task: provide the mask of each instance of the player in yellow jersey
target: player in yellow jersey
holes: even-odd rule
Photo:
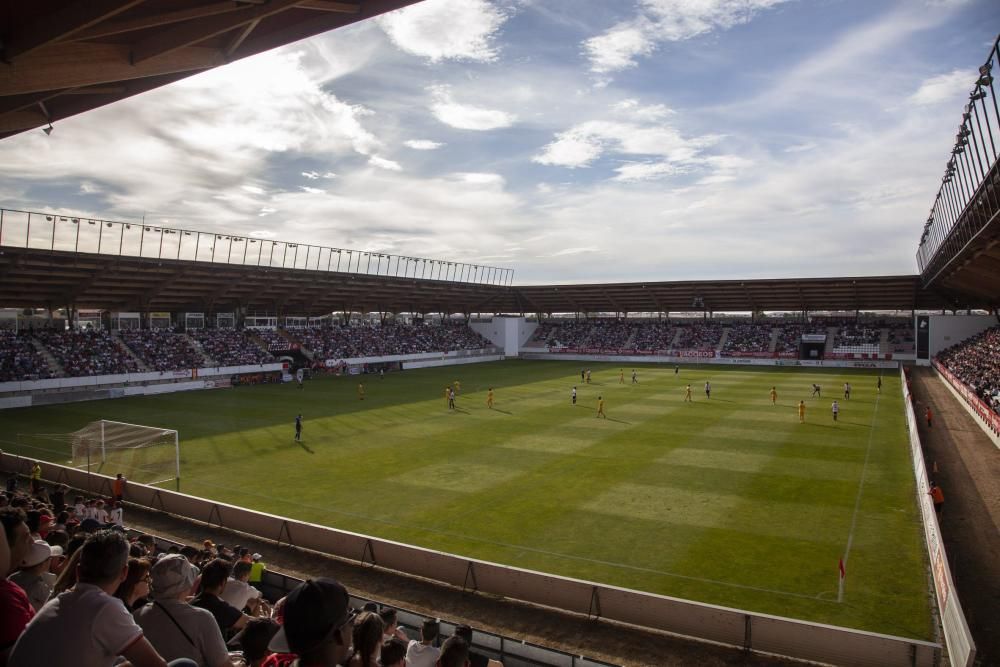
[[[800,400],[798,407],[798,411],[799,419],[800,423],[804,423],[805,419],[806,406],[804,400]]]
[[[619,382],[620,384],[624,384],[624,370],[622,369],[620,369],[620,373]]]
[[[359,383],[357,388],[358,400],[365,400],[365,387],[363,383]]]
[[[771,390],[770,391],[770,397],[772,405],[776,405],[777,396],[776,387],[772,386]]]
[[[452,389],[451,390],[451,386],[446,386],[444,390],[444,398],[446,399],[446,403],[449,401]]]
[[[455,380],[453,384],[453,387],[456,395],[460,394],[460,388],[461,386],[459,381]]]
[[[494,391],[491,386],[488,391],[487,400],[487,404],[488,408],[492,409],[494,402]]]
[[[686,385],[684,402],[693,402],[691,384]]]
[[[604,411],[604,401],[602,397],[603,396],[599,396],[598,401],[597,416],[598,418],[603,417],[607,419],[606,415]]]

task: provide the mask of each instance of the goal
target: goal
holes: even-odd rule
[[[63,436],[70,442],[72,451],[72,465],[93,472],[114,475],[120,472],[130,480],[144,484],[159,485],[174,482],[178,491],[180,483],[179,433],[175,430],[107,420],[99,420],[90,423],[81,429]]]

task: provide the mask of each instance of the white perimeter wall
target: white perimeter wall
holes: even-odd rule
[[[491,322],[486,323],[482,322],[470,324],[470,328],[488,339],[503,350],[506,357],[516,357],[521,347],[528,341],[539,324],[535,322],[528,322],[524,317],[494,317]]]
[[[941,351],[998,324],[997,318],[991,315],[978,316],[970,315],[966,316],[958,315],[953,316],[941,315],[931,315],[929,322],[929,353],[932,358]]]

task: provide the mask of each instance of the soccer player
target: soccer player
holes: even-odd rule
[[[631,380],[632,378],[632,384],[637,384],[638,382],[637,377],[637,373],[635,369],[632,369]]]
[[[449,402],[451,397],[451,388],[450,386],[446,386],[444,390],[444,397],[446,400],[446,402]]]
[[[684,402],[693,402],[691,385],[687,383],[685,391],[685,397]]]
[[[456,394],[454,389],[450,389],[448,397],[448,409],[452,410],[456,409],[455,398]]]
[[[621,369],[620,370],[619,384],[624,384],[624,371],[625,370]]]
[[[770,399],[773,406],[776,405],[777,396],[776,387],[774,386],[773,385],[770,391]]]
[[[585,382],[585,375],[586,371],[583,369],[581,369],[581,382]]]
[[[817,396],[821,397],[821,388],[819,384],[813,383],[812,386],[812,392],[811,397],[817,397]]]
[[[800,423],[805,423],[805,418],[806,407],[804,401],[804,400],[800,400],[798,407],[798,414]]]
[[[589,384],[591,383],[591,370],[587,368],[586,373],[586,383]]]
[[[604,409],[604,401],[601,395],[598,398],[597,418],[603,417],[607,419]]]
[[[358,399],[363,401],[365,398],[365,387],[363,383],[359,383],[357,389]]]
[[[300,390],[304,388],[303,384],[304,378],[304,370],[300,367],[296,372],[296,378],[298,386]]]
[[[706,380],[705,385],[705,389],[706,397],[710,399],[711,387],[710,382]]]
[[[846,400],[850,400],[851,387],[850,383],[845,381],[844,386],[844,396]]]
[[[577,401],[577,388],[575,385],[572,389],[571,396],[572,405],[576,405]]]
[[[881,392],[882,384],[882,379],[881,375],[880,375],[877,380],[877,391],[880,395]]]
[[[301,442],[302,424],[302,415],[298,414],[295,420],[295,442]]]
[[[839,405],[837,400],[834,400],[831,407],[833,421],[837,422],[839,411]]]
[[[460,389],[461,387],[459,380],[456,379],[453,384],[454,391],[456,395],[460,393]]]
[[[675,376],[679,374],[679,365],[675,364]]]
[[[488,408],[492,409],[494,402],[494,391],[492,387],[488,388],[487,403]]]

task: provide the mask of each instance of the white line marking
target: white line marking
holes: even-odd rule
[[[848,564],[849,554],[851,550],[859,512],[862,495],[866,477],[867,467],[869,461],[875,426],[879,404],[880,395],[876,395],[875,403],[868,441],[857,494],[847,543],[843,556],[843,560],[845,572]],[[843,587],[841,586],[841,592],[838,596],[838,603],[843,601],[842,591]]]

